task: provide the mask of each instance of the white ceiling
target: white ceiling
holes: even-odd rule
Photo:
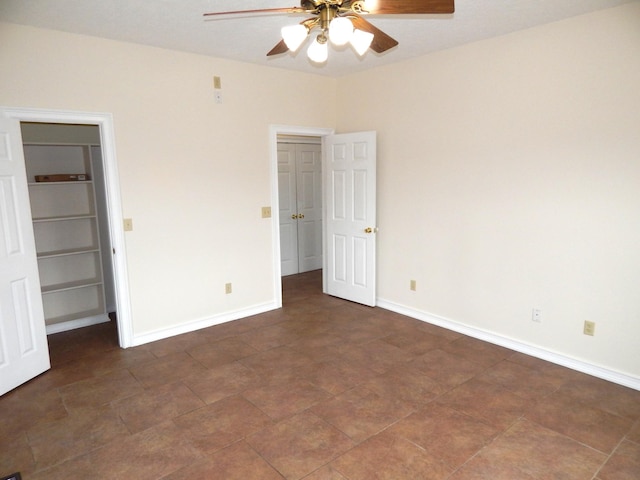
[[[280,27],[300,22],[305,16],[281,14],[218,17],[214,20],[205,20],[202,13],[232,10],[298,6],[297,0],[0,0],[0,21],[34,26],[136,43],[300,71],[336,77],[471,42],[594,11],[640,0],[456,0],[456,11],[453,15],[383,16],[368,16],[370,22],[400,42],[398,46],[382,54],[369,51],[360,59],[350,48],[336,49],[331,46],[328,61],[322,66],[315,66],[307,59],[304,46],[295,55],[288,53],[273,57],[266,57],[266,53],[280,40]]]

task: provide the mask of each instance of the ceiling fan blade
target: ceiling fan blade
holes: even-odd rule
[[[288,8],[277,8],[255,9],[234,11],[216,12],[204,13],[203,16],[208,17],[223,15],[251,14],[260,13],[304,13],[308,11],[304,9],[299,7],[290,7]]]
[[[380,0],[368,2],[365,0],[363,7],[366,12],[372,14],[440,14],[455,13],[454,0]]]
[[[381,53],[398,45],[398,41],[388,35],[370,23],[361,16],[353,14],[349,14],[348,16],[352,21],[355,28],[366,32],[372,33],[374,36],[373,40],[369,48],[378,53]]]
[[[267,56],[269,56],[281,54],[287,52],[289,49],[285,43],[282,39],[278,44],[271,49],[267,54]]]

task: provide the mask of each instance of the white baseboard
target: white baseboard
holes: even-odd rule
[[[176,326],[136,335],[133,335],[132,346],[137,346],[178,335],[190,332],[239,319],[267,312],[278,308],[275,302],[269,302],[264,304],[258,305],[243,309],[225,313],[211,317],[200,319]]]
[[[75,329],[108,322],[111,321],[107,314],[101,314],[93,316],[52,324],[46,326],[46,334],[48,335],[58,333]]]
[[[640,391],[640,379],[620,372],[579,360],[529,344],[463,324],[435,315],[408,307],[386,300],[377,298],[377,306],[403,315],[497,345],[569,368],[577,371]],[[279,308],[275,301],[206,318],[200,319],[177,326],[158,330],[133,336],[132,346],[137,346],[216,325],[270,311]]]
[[[457,332],[475,338],[560,365],[577,371],[640,391],[640,379],[620,372],[579,360],[535,346],[466,325],[435,315],[398,304],[393,302],[378,298],[377,306],[400,314]]]

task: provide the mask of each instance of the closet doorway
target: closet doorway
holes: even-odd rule
[[[278,135],[277,150],[280,250],[281,266],[281,275],[286,276],[323,268],[322,223],[322,162],[321,141],[320,137],[310,136]]]
[[[13,125],[6,136],[7,145],[17,148],[22,147],[20,125],[25,122],[51,124],[88,125],[97,126],[99,130],[107,212],[106,216],[111,243],[111,262],[113,269],[113,280],[115,303],[117,314],[117,327],[120,347],[127,348],[135,345],[133,331],[126,254],[126,249],[123,225],[122,204],[120,193],[119,175],[115,147],[115,137],[112,114],[108,113],[53,110],[26,108],[0,107],[0,118],[8,119],[8,125]],[[17,158],[23,159],[23,151],[20,151]],[[32,255],[36,257],[35,247]]]
[[[105,181],[100,129],[99,125],[21,122],[22,142],[31,208],[31,214],[36,244],[37,259],[47,335],[105,322],[116,316],[116,307],[111,238],[109,228]]]

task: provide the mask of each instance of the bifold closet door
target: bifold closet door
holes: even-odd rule
[[[322,268],[322,191],[321,146],[317,144],[301,144],[279,143],[278,148],[278,168],[280,221],[281,267],[283,276]]]

